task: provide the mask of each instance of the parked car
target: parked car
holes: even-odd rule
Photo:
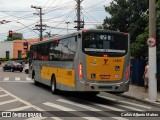
[[[23,65],[17,62],[13,61],[8,61],[10,62],[6,62],[8,63],[3,66],[3,71],[9,70],[13,72],[15,71],[19,71],[22,72],[23,70]]]

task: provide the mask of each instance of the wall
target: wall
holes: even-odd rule
[[[0,42],[0,58],[6,58],[6,51],[9,51],[9,58],[13,58],[13,41],[7,41],[5,42]]]
[[[30,48],[30,46],[33,42],[34,43],[38,41],[38,39],[29,39],[25,40],[14,40],[13,43],[13,58],[18,58],[18,51],[22,51],[22,58],[25,58],[26,57],[26,53],[23,47],[23,43],[26,42],[28,42],[28,46],[29,44],[28,48]]]

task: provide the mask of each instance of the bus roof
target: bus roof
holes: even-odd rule
[[[49,40],[39,41],[34,43],[31,45],[35,45],[48,42],[56,40],[57,38],[60,39],[71,37],[80,34],[78,33],[86,32],[98,33],[97,32],[103,33],[107,33],[105,32],[112,34],[122,34],[120,35],[124,34],[122,35],[128,35],[128,33],[121,32],[117,31],[113,31],[100,29],[82,29],[84,30],[80,30],[79,32],[76,32],[69,34],[61,36],[58,36],[53,38],[47,39]]]

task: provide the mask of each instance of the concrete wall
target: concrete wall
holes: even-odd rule
[[[13,58],[13,41],[7,41],[5,42],[0,42],[0,58],[6,58],[6,51],[9,51],[9,58]]]

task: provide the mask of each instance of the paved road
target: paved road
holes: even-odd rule
[[[85,94],[65,92],[62,92],[61,95],[52,95],[49,87],[43,85],[35,86],[32,80],[28,78],[28,77],[23,71],[22,73],[18,72],[4,72],[0,69],[0,111],[14,111],[12,112],[20,111],[22,115],[27,115],[21,111],[26,111],[28,115],[32,115],[29,113],[38,112],[38,111],[42,114],[37,114],[37,116],[43,115],[39,118],[35,118],[35,120],[50,120],[48,119],[62,120],[89,120],[135,120],[135,117],[126,117],[134,114],[142,116],[151,111],[151,115],[156,115],[156,111],[160,111],[160,108],[139,102],[129,99],[124,98],[110,94],[102,92],[96,96],[92,96]],[[149,120],[156,120],[160,119],[160,117],[136,117],[137,120],[139,119],[144,120],[142,119]],[[20,119],[34,120],[33,118],[23,117],[25,118],[15,118]],[[0,119],[4,120],[13,119],[13,118],[0,118]],[[14,118],[17,115],[18,114],[14,114]]]

